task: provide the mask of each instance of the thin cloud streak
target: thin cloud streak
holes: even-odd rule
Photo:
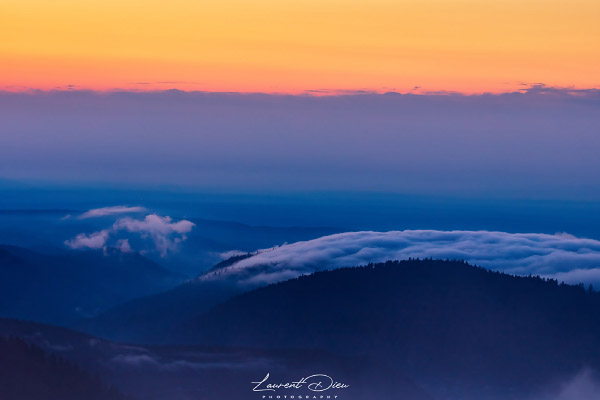
[[[92,209],[80,215],[77,219],[84,219],[100,217],[122,214],[133,213],[142,213],[147,211],[146,208],[137,206],[136,207],[120,206],[110,206],[112,207],[107,207]]]

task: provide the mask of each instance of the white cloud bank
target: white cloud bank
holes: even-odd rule
[[[252,257],[239,261],[224,269],[206,274],[200,279],[212,279],[222,277],[234,277],[249,285],[265,284],[292,278],[319,270],[361,265],[373,262],[414,258],[460,259],[478,265],[519,275],[531,274],[554,278],[571,283],[586,282],[600,282],[600,241],[591,239],[579,238],[566,234],[521,234],[487,231],[461,231],[408,230],[404,231],[376,232],[368,231],[341,233],[312,240],[283,245],[274,249],[262,250]]]
[[[143,219],[136,219],[129,217],[124,217],[117,220],[110,228],[88,234],[83,233],[70,240],[65,241],[65,244],[73,249],[105,249],[110,243],[112,239],[117,240],[112,246],[118,248],[123,252],[129,252],[133,251],[129,239],[125,238],[116,238],[119,234],[128,233],[134,233],[139,235],[143,239],[150,239],[156,250],[160,252],[161,256],[166,256],[169,251],[175,250],[177,244],[186,239],[186,234],[190,232],[195,224],[187,220],[183,220],[175,222],[172,218],[167,216],[163,217],[156,214],[149,214]],[[112,206],[106,209],[113,209]]]
[[[77,218],[82,219],[101,217],[121,214],[134,213],[143,213],[147,211],[146,208],[137,206],[133,207],[125,206],[113,206],[109,207],[106,207],[94,209],[88,211],[82,214]]]

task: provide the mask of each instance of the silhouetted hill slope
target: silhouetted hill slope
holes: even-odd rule
[[[79,321],[77,327],[81,330],[99,336],[118,341],[149,344],[166,344],[173,343],[172,338],[176,336],[180,325],[187,320],[198,316],[208,311],[215,305],[243,291],[243,289],[228,281],[206,281],[191,280],[172,289],[154,295],[138,298],[117,306],[93,318]]]
[[[253,253],[248,253],[233,256],[216,264],[205,273],[163,292],[134,299],[114,307],[93,318],[81,320],[77,326],[81,330],[113,340],[139,343],[166,344],[172,344],[171,339],[175,333],[172,329],[177,329],[185,321],[201,315],[209,310],[217,304],[237,294],[242,293],[251,289],[242,285],[234,279],[202,279],[206,273],[214,272],[227,267],[241,260],[251,257]]]
[[[386,364],[364,357],[337,355],[326,351],[298,350],[219,348],[196,346],[174,346],[146,347],[110,342],[67,329],[38,323],[0,318],[0,337],[17,337],[36,347],[65,359],[116,387],[123,393],[145,400],[198,400],[241,399],[253,397],[251,382],[262,379],[268,372],[274,380],[292,381],[317,373],[326,373],[336,380],[350,383],[352,388],[339,392],[347,400],[366,400],[374,397],[393,398],[400,393],[403,400],[433,400],[430,396],[402,373]],[[306,390],[299,392],[306,394]]]
[[[430,389],[454,398],[512,398],[536,391],[576,373],[585,366],[600,367],[600,294],[586,292],[581,286],[570,286],[534,277],[516,277],[471,266],[462,262],[426,260],[411,260],[321,272],[265,287],[234,297],[206,314],[183,325],[184,340],[205,344],[265,348],[316,348],[344,354],[365,355],[393,365]]]
[[[124,253],[113,249],[104,254],[100,252],[75,252],[64,255],[45,255],[14,246],[0,246],[0,316],[34,320],[58,324],[65,324],[87,315],[93,315],[108,308],[137,297],[161,291],[178,284],[182,278],[136,253]]]
[[[208,270],[207,272],[213,272],[230,266],[242,260],[252,257],[255,253],[249,252],[247,253],[241,254],[230,257],[222,261],[221,261]]]
[[[125,399],[118,392],[105,386],[97,379],[90,376],[75,366],[57,357],[45,354],[44,350],[26,343],[21,339],[0,337],[0,397],[4,400],[115,400]]]
[[[68,343],[70,344],[87,342],[94,337],[71,329],[46,324],[9,318],[0,318],[0,336],[7,337],[17,337],[21,338],[38,336],[54,343]]]

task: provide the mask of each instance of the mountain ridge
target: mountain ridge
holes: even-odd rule
[[[180,327],[184,335],[181,340],[217,346],[235,346],[276,349],[289,348],[325,348],[337,354],[367,355],[391,364],[437,395],[447,396],[453,392],[461,393],[455,399],[507,399],[539,392],[586,367],[600,369],[600,293],[587,291],[580,285],[565,285],[551,279],[515,276],[470,265],[463,261],[427,260],[397,261],[319,272],[253,290],[233,297]]]
[[[0,245],[0,316],[27,319],[61,325],[70,324],[83,316],[97,313],[98,311],[142,295],[159,292],[175,285],[184,278],[178,274],[170,271],[137,253],[124,253],[116,249],[109,249],[105,252],[77,251],[61,254],[44,254],[17,246]]]

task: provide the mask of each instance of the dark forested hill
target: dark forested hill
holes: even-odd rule
[[[0,397],[4,400],[118,400],[125,399],[118,392],[104,385],[97,379],[85,373],[80,369],[64,360],[47,354],[41,349],[17,338],[6,338],[0,337]]]
[[[180,325],[189,319],[203,314],[219,303],[243,291],[240,287],[229,281],[204,281],[192,280],[169,290],[154,295],[138,298],[112,308],[94,318],[81,320],[76,328],[95,335],[118,341],[151,344],[170,344],[179,336],[178,331]]]
[[[161,291],[177,284],[183,278],[136,253],[123,253],[112,248],[104,252],[76,252],[60,255],[47,255],[12,246],[0,246],[0,317],[11,317],[60,324],[67,324],[76,319],[92,315],[133,298]]]
[[[152,295],[134,299],[116,306],[93,318],[80,321],[78,328],[87,332],[114,340],[140,343],[167,344],[172,343],[174,331],[185,321],[203,314],[219,303],[235,295],[252,289],[242,285],[234,279],[203,279],[204,273],[171,289]],[[208,272],[218,271],[246,258],[250,257],[253,253],[247,253],[233,256],[216,264]]]
[[[21,338],[33,349],[37,358],[30,360],[31,352],[7,350],[6,355],[0,344],[0,358],[5,357],[5,363],[0,359],[0,368],[12,364],[16,365],[15,370],[5,374],[7,380],[0,379],[0,400],[55,400],[54,393],[64,389],[61,384],[70,382],[72,370],[78,376],[79,382],[65,399],[96,400],[94,396],[84,396],[82,389],[96,382],[89,379],[90,374],[117,388],[120,392],[139,400],[182,400],[261,399],[263,394],[252,391],[254,381],[262,379],[268,373],[273,381],[296,380],[316,373],[327,374],[336,380],[351,384],[350,390],[329,391],[325,394],[341,394],[345,400],[365,400],[373,398],[394,399],[401,395],[402,400],[436,400],[402,373],[384,363],[365,357],[348,356],[307,349],[290,350],[223,348],[196,346],[142,346],[106,341],[67,329],[36,323],[0,318],[0,338]],[[312,393],[305,389],[284,391],[279,394],[306,395]],[[57,380],[54,387],[45,381],[46,377]],[[30,382],[32,387],[25,386],[23,382]],[[17,397],[5,397],[6,392]],[[100,387],[99,396],[106,390]],[[42,350],[45,357],[38,357]],[[40,387],[47,391],[41,394]]]
[[[462,262],[426,260],[411,260],[321,272],[262,288],[237,296],[181,327],[186,340],[204,344],[266,348],[319,348],[342,354],[364,355],[389,363],[439,394],[456,398],[519,398],[524,393],[538,392],[579,372],[583,367],[600,367],[600,294],[586,291],[582,286],[570,286],[534,277],[516,277],[471,266]]]
[[[62,329],[9,320],[0,320],[0,333],[21,337],[45,349],[55,351],[80,365],[100,369],[106,381],[116,383],[126,393],[144,393],[146,399],[161,400],[166,396],[184,400],[195,393],[206,398],[241,398],[251,393],[250,383],[270,373],[273,380],[290,380],[316,373],[325,373],[352,385],[343,395],[348,400],[364,400],[372,398],[458,400],[569,400],[598,398],[596,377],[600,367],[600,293],[535,277],[515,277],[454,261],[408,260],[317,273],[235,295],[227,282],[198,281],[183,285],[163,295],[141,300],[142,317],[129,326],[126,312],[121,315],[126,334],[144,324],[172,346],[142,346],[120,345]],[[218,298],[221,303],[209,308]],[[164,318],[173,313],[170,323]],[[153,312],[162,317],[153,320]],[[178,387],[177,397],[171,390]]]

